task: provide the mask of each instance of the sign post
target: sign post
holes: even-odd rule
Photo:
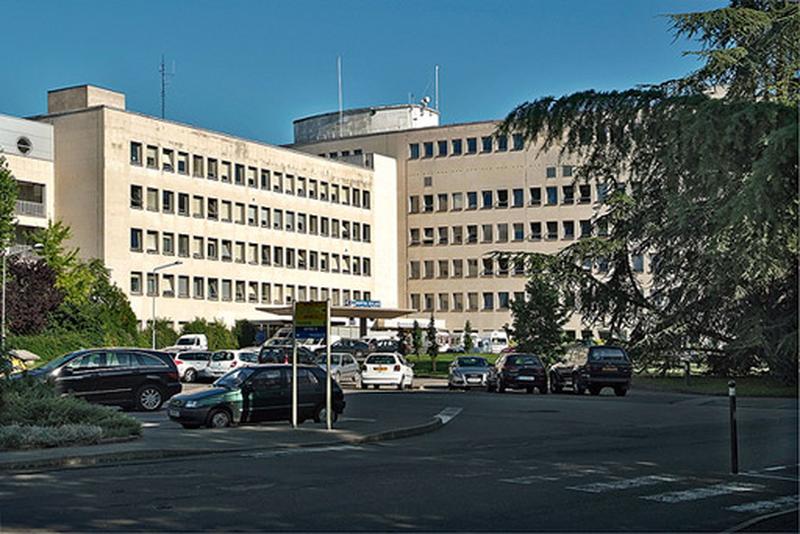
[[[325,336],[326,352],[326,422],[328,430],[332,430],[332,387],[331,364],[330,324],[330,298],[326,302],[326,334]]]
[[[327,376],[326,407],[328,428],[331,429],[331,386],[330,379],[331,365],[329,335],[330,319],[330,301],[310,302],[293,302],[293,355],[292,378],[292,424],[296,429],[298,422],[297,350],[297,339],[325,339],[327,360]]]

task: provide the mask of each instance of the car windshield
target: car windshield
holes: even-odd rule
[[[183,339],[178,339],[176,345],[180,346],[187,345],[194,345],[195,338],[185,338]]]
[[[50,371],[57,368],[70,359],[75,355],[80,353],[82,351],[76,351],[64,355],[57,358],[45,364],[38,368],[46,371]]]
[[[627,361],[628,359],[625,352],[619,348],[601,347],[603,348],[592,348],[589,357],[590,361]]]
[[[375,364],[391,365],[396,363],[394,356],[390,355],[373,355],[368,357],[365,363],[370,364],[377,365]]]
[[[456,359],[457,366],[462,367],[484,367],[488,366],[487,360],[481,357],[464,357]]]
[[[248,352],[244,353],[241,353],[238,358],[242,361],[250,363],[257,363],[258,361],[258,355],[255,353]]]
[[[236,389],[248,378],[252,375],[255,370],[252,368],[244,367],[228,373],[215,381],[213,385],[218,387],[222,387],[230,389]]]
[[[520,365],[526,365],[540,367],[542,366],[541,360],[537,356],[533,355],[517,355],[509,357],[509,363]]]

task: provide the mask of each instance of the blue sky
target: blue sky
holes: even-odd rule
[[[407,102],[411,92],[416,100],[425,94],[433,95],[434,64],[440,64],[441,110],[444,123],[500,118],[521,102],[545,95],[560,95],[579,90],[624,88],[680,76],[696,67],[694,60],[680,55],[694,44],[673,40],[663,13],[709,10],[726,4],[723,0],[563,0],[294,1],[240,0],[46,1],[4,1],[0,46],[5,50],[0,95],[0,113],[23,116],[45,112],[46,90],[89,82],[126,93],[129,109],[155,115],[160,113],[158,64],[162,53],[177,66],[168,91],[167,118],[272,143],[291,143],[293,118],[337,109],[336,55],[343,56],[345,108]]]

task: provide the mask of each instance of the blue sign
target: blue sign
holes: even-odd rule
[[[345,302],[345,306],[360,308],[381,308],[381,301],[375,300],[349,300]]]

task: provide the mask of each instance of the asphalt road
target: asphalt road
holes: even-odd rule
[[[722,531],[758,515],[798,506],[798,413],[796,400],[739,399],[741,469],[747,473],[729,476],[727,399],[631,391],[629,397],[432,392],[348,394],[348,409],[357,415],[363,403],[416,414],[435,413],[452,406],[463,410],[443,428],[425,436],[375,444],[228,455],[118,466],[1,476],[0,481],[0,531],[41,529],[64,530],[403,530],[541,530]],[[769,523],[773,529],[796,528],[796,517]]]

